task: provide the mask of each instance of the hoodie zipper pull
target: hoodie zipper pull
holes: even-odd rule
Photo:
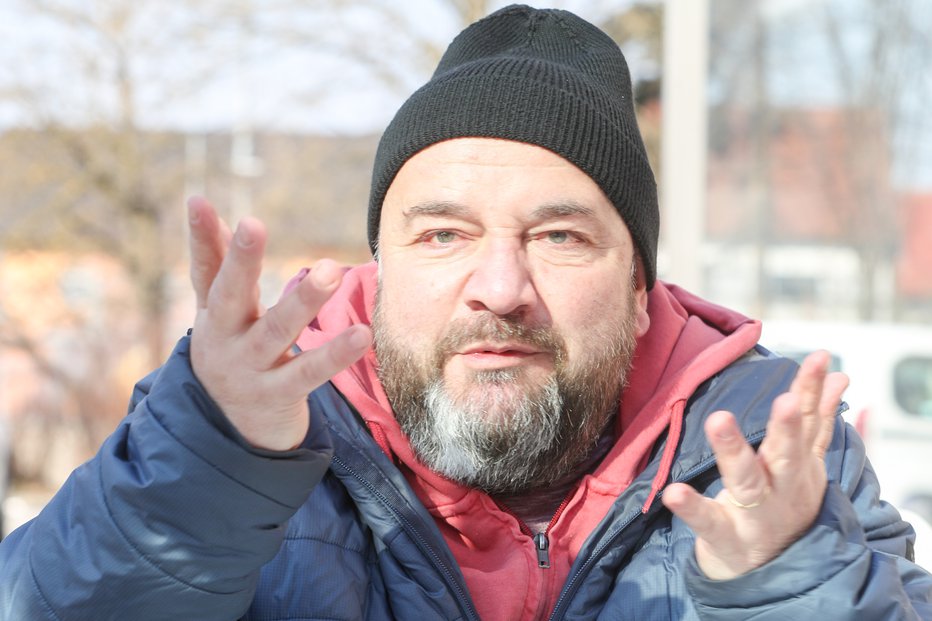
[[[537,553],[539,568],[550,568],[549,551],[549,541],[545,532],[540,532],[533,537],[533,539]]]

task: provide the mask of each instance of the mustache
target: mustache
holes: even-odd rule
[[[565,361],[566,351],[565,341],[557,331],[549,327],[529,326],[516,316],[502,316],[488,313],[474,318],[465,318],[453,321],[435,348],[438,361],[443,362],[457,351],[476,342],[523,344],[553,355],[557,364]]]

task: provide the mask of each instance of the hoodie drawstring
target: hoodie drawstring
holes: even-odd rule
[[[663,451],[657,473],[652,482],[651,491],[642,508],[642,513],[647,514],[659,491],[665,486],[668,480],[680,438],[686,401],[681,399],[673,404],[666,445]]]

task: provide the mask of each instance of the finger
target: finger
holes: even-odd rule
[[[723,505],[711,499],[704,497],[687,484],[675,483],[665,487],[661,500],[668,509],[687,524],[697,537],[714,543],[722,541],[726,542],[735,540],[732,521]]]
[[[773,486],[779,488],[784,476],[795,471],[800,465],[801,461],[811,450],[811,444],[806,442],[799,396],[792,392],[780,394],[773,403],[765,437],[758,454],[766,465]]]
[[[256,218],[244,218],[238,225],[227,253],[209,291],[207,303],[210,313],[212,325],[227,333],[239,332],[248,324],[256,320],[261,314],[258,283],[267,234],[264,225]]]
[[[271,371],[271,380],[297,398],[318,387],[355,362],[369,350],[372,340],[372,333],[368,326],[358,324],[348,328],[326,343],[316,348],[304,351],[283,365]]]
[[[829,374],[826,378],[824,385],[822,399],[819,405],[819,416],[822,421],[813,444],[813,450],[820,458],[824,457],[833,435],[835,426],[835,420],[842,395],[849,384],[849,377],[843,373],[838,372]]]
[[[218,217],[212,205],[203,197],[193,197],[188,200],[188,215],[190,230],[189,240],[191,257],[190,276],[196,296],[197,308],[205,308],[210,287],[219,269],[229,243],[230,235],[229,229]]]
[[[300,333],[317,314],[320,308],[336,289],[342,279],[343,271],[338,264],[331,260],[323,259],[277,304],[268,310],[252,328],[250,338],[255,339],[253,350],[260,364],[268,368],[288,350]]]
[[[756,452],[745,440],[733,416],[724,410],[712,414],[706,422],[705,429],[709,442],[715,452],[718,469],[722,476],[723,484],[735,500],[743,504],[750,504],[758,501],[765,493],[769,483],[767,474],[762,465]]]
[[[818,350],[808,355],[804,360],[791,386],[790,391],[798,396],[804,435],[807,442],[811,443],[819,431],[821,422],[819,416],[819,407],[822,396],[824,383],[831,356],[825,350]]]

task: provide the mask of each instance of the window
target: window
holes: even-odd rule
[[[894,393],[897,403],[908,413],[914,415],[932,419],[932,358],[924,357],[909,357],[900,361],[894,368]]]

